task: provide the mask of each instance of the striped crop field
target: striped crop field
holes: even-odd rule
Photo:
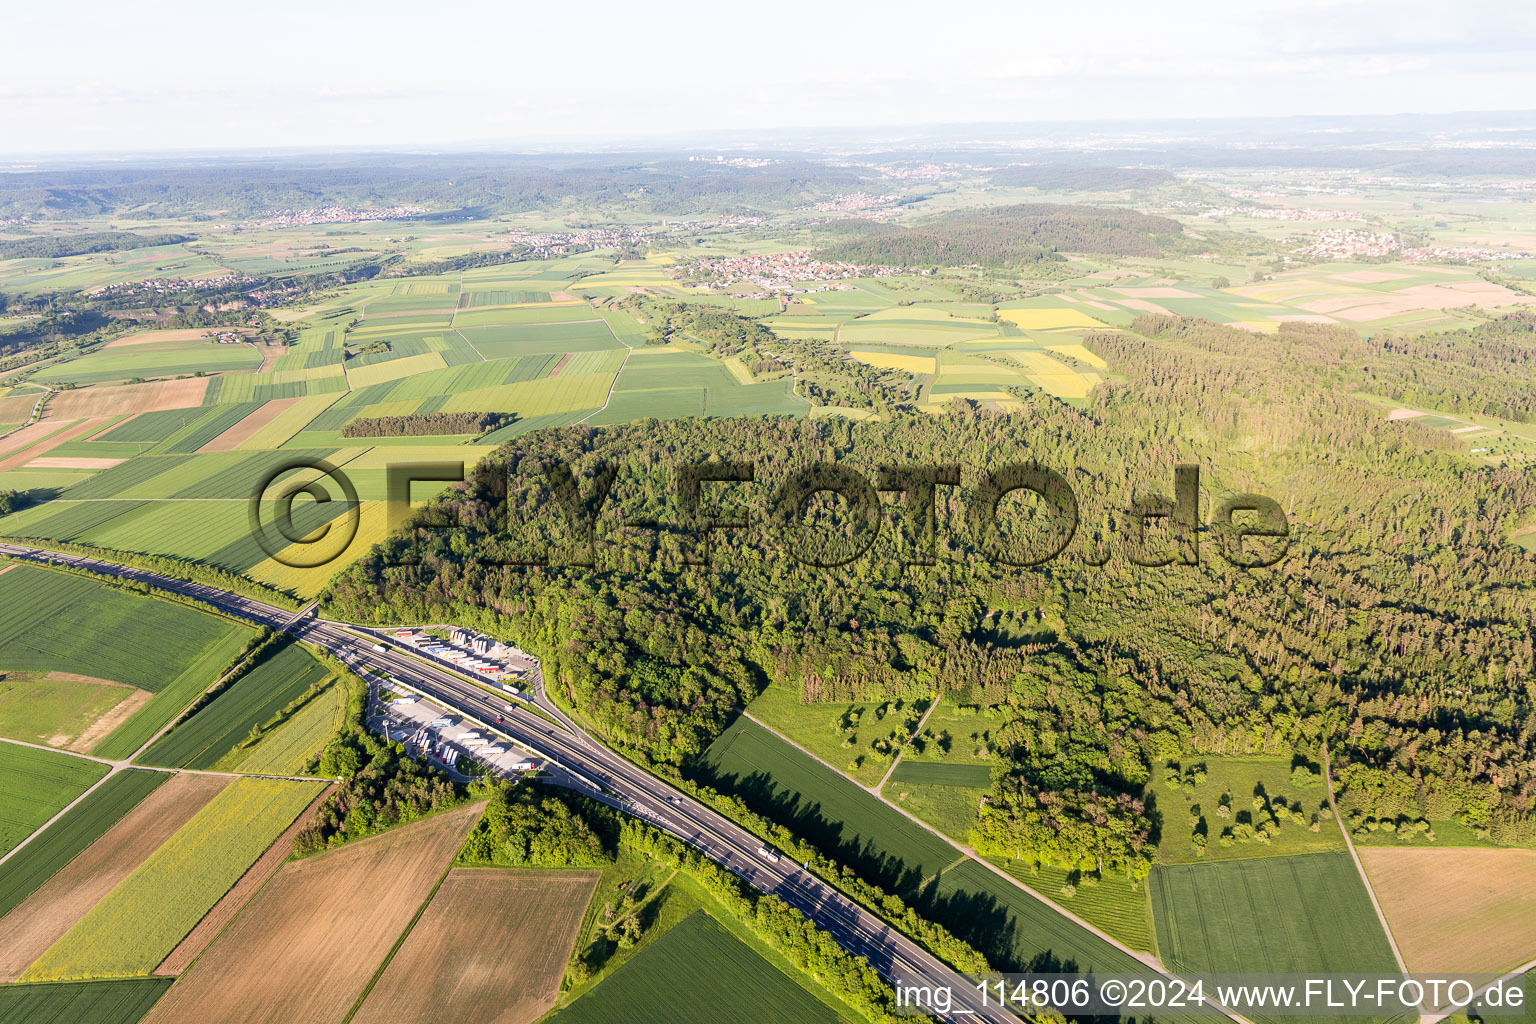
[[[0,855],[9,851],[108,772],[106,765],[56,752],[6,743],[0,745]]]
[[[36,981],[143,976],[149,974],[317,795],[324,784],[240,777],[229,784],[28,969],[22,981]]]
[[[210,768],[250,734],[252,727],[265,724],[313,685],[327,677],[325,668],[296,643],[287,643],[268,655],[216,697],[159,739],[141,758],[142,763],[167,767]]]
[[[1159,948],[1170,967],[1193,972],[1319,972],[1396,973],[1396,962],[1354,863],[1346,853],[1320,853],[1155,867],[1150,881]]]
[[[141,770],[125,770],[111,776],[37,838],[0,866],[0,919],[6,915],[64,866],[93,843],[143,799],[171,777],[170,773]]]
[[[908,893],[961,856],[954,848],[856,784],[788,744],[743,715],[713,743],[696,769],[699,781],[742,799],[750,809],[792,829],[821,849],[855,867],[890,891]]]

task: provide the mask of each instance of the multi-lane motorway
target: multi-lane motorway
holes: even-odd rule
[[[560,765],[565,783],[679,837],[760,890],[773,893],[814,921],[849,951],[863,957],[891,983],[948,984],[955,998],[950,1011],[938,1017],[1017,1024],[1017,1018],[995,1004],[984,1004],[972,980],[958,974],[880,918],[857,905],[786,856],[766,849],[756,836],[603,746],[540,695],[539,704],[549,718],[524,710],[507,711],[507,702],[441,664],[434,664],[404,649],[390,637],[362,627],[314,618],[310,608],[298,614],[210,586],[182,581],[97,559],[0,542],[0,554],[23,560],[61,563],[145,583],[197,599],[252,622],[287,631],[334,654],[364,646],[367,660],[487,731],[499,733]]]

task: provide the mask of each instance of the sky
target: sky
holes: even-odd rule
[[[514,150],[563,145],[616,145],[664,135],[742,129],[989,122],[1455,112],[1536,108],[1536,4],[1499,0],[1247,0],[1241,3],[1035,2],[864,3],[792,0],[769,4],[661,0],[573,3],[272,0],[259,4],[80,0],[60,8],[8,0],[0,9],[5,56],[0,62],[0,154],[27,155],[306,147],[493,146]]]

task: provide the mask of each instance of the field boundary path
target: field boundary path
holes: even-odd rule
[[[1405,977],[1409,973],[1392,931],[1361,860],[1352,841],[1350,834],[1338,812],[1331,773],[1328,745],[1325,740],[1321,747],[1322,765],[1326,784],[1329,807],[1344,839],[1359,876],[1367,892],[1400,971]]]
[[[743,710],[743,716],[810,758],[873,795],[883,803],[944,842],[963,855],[962,859],[975,861],[1012,885],[1119,950],[1167,977],[1175,977],[1154,954],[1136,951],[1119,940],[1050,900],[1044,895],[980,856],[974,849],[959,842],[881,795],[879,789],[862,785],[824,760],[750,714]],[[1245,1020],[1238,1015],[1228,1013],[1234,1020]],[[950,864],[943,871],[951,870],[956,865]]]
[[[621,338],[605,318],[599,317],[609,331],[611,336],[625,348],[625,354],[620,366],[615,372],[606,397],[603,406],[590,412],[576,423],[584,423],[592,417],[606,410],[610,403],[618,381],[635,349]]]
[[[897,749],[890,766],[876,785],[873,791],[879,795],[901,761],[907,748],[917,736],[921,734],[929,718],[938,705],[940,699],[936,693],[931,699],[928,707],[920,718],[918,722],[901,746]]]

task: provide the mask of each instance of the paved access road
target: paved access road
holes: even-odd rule
[[[360,650],[361,660],[374,664],[488,732],[499,733],[558,764],[565,784],[640,818],[684,840],[761,891],[773,893],[804,914],[893,983],[904,981],[949,985],[956,1001],[946,1019],[1017,1024],[1018,1018],[994,1004],[983,1005],[974,982],[957,973],[874,914],[857,905],[786,856],[767,852],[756,836],[609,749],[571,722],[538,688],[537,703],[554,722],[525,709],[506,710],[510,702],[490,690],[368,628],[314,618],[314,605],[295,613],[207,585],[186,582],[103,560],[0,542],[0,554],[28,561],[61,563],[141,582],[196,598],[233,615],[291,633],[340,657],[345,650]]]

